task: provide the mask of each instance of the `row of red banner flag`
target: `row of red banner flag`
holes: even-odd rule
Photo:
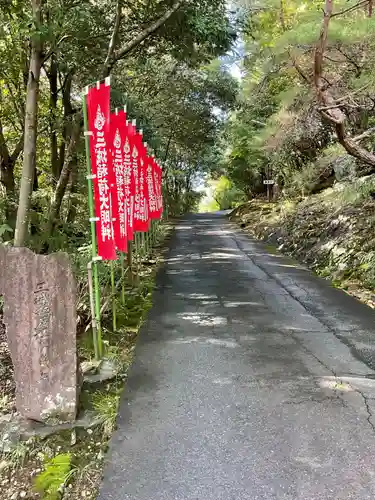
[[[128,122],[125,110],[119,110],[114,113],[110,113],[110,86],[105,83],[88,89],[87,98],[88,126],[90,138],[90,145],[91,167],[94,190],[94,197],[98,254],[103,260],[116,260],[116,250],[127,252],[128,242],[133,240],[135,232],[148,232],[150,225],[150,221],[161,217],[163,206],[161,185],[162,181],[162,171],[155,158],[148,155],[147,148],[143,141],[142,134],[137,131],[135,126]]]

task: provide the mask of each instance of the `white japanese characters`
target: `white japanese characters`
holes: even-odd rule
[[[149,160],[148,162],[147,167],[147,183],[148,189],[149,207],[149,211],[152,213],[157,211],[157,204],[156,195],[154,187],[153,169],[152,164]]]
[[[134,178],[134,220],[136,221],[140,219],[141,200],[140,195],[140,180],[138,160],[139,154],[137,147],[133,144],[132,157],[132,170]]]
[[[129,141],[128,137],[126,137],[124,146],[123,150],[124,154],[124,190],[126,210],[127,223],[127,227],[132,228],[133,226],[133,220],[132,213],[133,211],[131,194],[132,171],[132,167],[131,150]]]
[[[96,168],[97,174],[96,172],[99,195],[99,204],[100,233],[101,241],[105,242],[106,241],[113,240],[113,231],[111,207],[111,199],[108,175],[108,163],[107,144],[106,146],[104,127],[106,122],[104,113],[101,110],[100,105],[98,105],[94,125],[94,144]]]
[[[126,219],[125,194],[124,160],[121,140],[119,129],[116,129],[113,145],[113,164],[116,184],[117,202],[117,208],[119,229],[119,233],[120,239],[125,239],[127,234]]]

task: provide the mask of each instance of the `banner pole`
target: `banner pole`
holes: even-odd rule
[[[145,254],[145,250],[144,233],[142,232],[139,233],[140,242],[140,246],[141,252],[140,252],[142,259],[144,258]]]
[[[139,257],[140,253],[139,244],[139,239],[138,234],[136,231],[134,234],[135,249],[136,257],[136,277],[137,283],[138,285],[139,277]]]
[[[95,315],[96,331],[93,330],[93,338],[95,359],[99,360],[102,356],[102,336],[101,321],[100,300],[101,302],[98,269],[98,261],[96,241],[96,235],[93,192],[93,186],[91,170],[90,143],[90,133],[88,130],[88,117],[86,97],[88,91],[88,87],[86,87],[86,92],[82,94],[83,106],[84,129],[87,170],[88,194],[89,215],[90,217],[91,242],[93,267],[93,283],[95,307]]]
[[[116,306],[116,300],[115,291],[116,293],[115,284],[115,276],[114,261],[111,261],[111,284],[112,304],[113,325],[113,331],[115,332],[117,329],[117,325]]]
[[[150,255],[149,254],[149,232],[147,232],[149,231],[145,232],[145,236],[146,248],[146,256]]]
[[[143,232],[143,236],[144,248],[144,255],[146,259],[147,256],[147,233],[145,232]]]
[[[128,241],[128,249],[127,258],[128,274],[129,280],[131,285],[133,286],[134,282],[133,267],[133,241]]]
[[[121,298],[123,306],[125,303],[125,261],[124,254],[122,251],[120,254],[121,267],[122,277],[122,291]]]

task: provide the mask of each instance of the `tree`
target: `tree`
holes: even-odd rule
[[[334,0],[326,0],[323,15],[322,27],[320,32],[319,41],[315,50],[314,65],[314,75],[313,79],[318,99],[320,105],[319,110],[323,117],[328,120],[330,124],[334,126],[338,140],[349,154],[357,158],[372,167],[375,167],[375,155],[359,145],[358,138],[349,136],[347,132],[346,125],[347,117],[343,109],[351,97],[342,96],[335,98],[326,82],[323,73],[323,62],[327,48],[329,28],[332,17],[341,16],[352,12],[361,7],[368,7],[369,17],[372,17],[372,1],[360,2],[339,12],[333,12]],[[362,132],[361,138],[364,137]]]
[[[269,0],[265,2],[242,3],[242,29],[245,52],[243,59],[244,74],[237,110],[228,123],[226,134],[228,153],[225,158],[228,175],[249,193],[263,191],[262,179],[268,175],[274,175],[281,186],[288,186],[292,191],[296,179],[305,173],[309,178],[308,184],[316,189],[327,185],[327,179],[334,180],[335,174],[333,163],[327,164],[325,150],[337,143],[344,148],[334,150],[341,155],[349,154],[359,174],[373,172],[374,158],[371,139],[374,135],[375,108],[372,96],[375,89],[373,75],[375,36],[372,19],[372,2],[322,1]]]
[[[43,0],[31,0],[33,31],[30,38],[31,49],[26,94],[23,157],[23,165],[16,225],[14,243],[15,246],[23,246],[26,240],[27,232],[28,214],[30,207],[30,197],[32,192],[34,181],[36,165],[36,150],[38,115],[38,100],[40,75],[43,59],[43,43],[41,38],[42,22],[42,14]]]
[[[135,0],[126,3],[120,0],[108,2],[84,0],[79,3],[72,0],[32,0],[25,6],[20,0],[15,0],[0,7],[3,23],[0,50],[6,64],[0,72],[13,107],[17,109],[21,126],[11,124],[10,112],[1,111],[0,164],[0,178],[8,193],[16,191],[17,181],[14,177],[15,163],[24,149],[15,241],[16,245],[25,245],[28,235],[28,220],[35,200],[35,210],[42,199],[36,195],[40,181],[47,195],[42,202],[44,214],[47,199],[51,199],[44,232],[51,235],[56,227],[67,188],[72,186],[80,162],[82,116],[78,96],[84,84],[113,73],[114,92],[122,90],[121,76],[128,67],[133,67],[136,73],[147,69],[144,61],[157,61],[166,56],[176,68],[199,68],[227,50],[234,36],[227,18],[224,0],[197,2],[178,0],[151,1],[145,4]],[[24,91],[19,92],[20,74],[26,80]],[[11,46],[17,56],[13,61],[9,56]],[[17,128],[18,138],[10,131]],[[43,148],[44,156],[38,153]],[[18,145],[24,141],[24,148]]]
[[[162,0],[143,3],[138,0],[118,1],[31,0],[25,4],[20,0],[1,4],[0,53],[3,62],[0,72],[2,87],[2,104],[0,114],[0,181],[5,189],[5,220],[14,227],[14,204],[20,184],[15,244],[25,245],[32,229],[32,242],[39,237],[38,249],[56,249],[54,238],[66,231],[66,223],[74,213],[79,217],[78,200],[85,200],[86,185],[83,170],[82,112],[79,95],[86,84],[111,74],[112,80],[113,100],[123,106],[125,93],[131,114],[144,124],[146,141],[154,136],[152,148],[168,162],[168,177],[178,163],[186,173],[183,190],[193,182],[195,168],[200,169],[198,150],[214,143],[218,126],[211,112],[210,105],[221,105],[227,97],[233,101],[233,89],[229,78],[217,66],[217,73],[220,77],[216,85],[214,72],[210,80],[204,66],[227,51],[235,35],[227,17],[225,1],[219,0],[198,2]],[[19,160],[23,160],[22,174],[19,178]],[[172,85],[173,99],[167,96]],[[227,83],[230,91],[225,95]],[[200,89],[193,91],[195,85]]]

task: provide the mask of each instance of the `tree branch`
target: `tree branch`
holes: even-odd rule
[[[338,16],[343,15],[350,12],[355,10],[362,6],[364,6],[367,4],[369,4],[370,0],[361,0],[356,4],[343,10],[336,13],[332,13],[330,17],[332,18]]]
[[[63,167],[60,174],[53,197],[48,218],[46,229],[46,233],[49,237],[52,234],[56,220],[59,214],[61,206],[69,180],[73,168],[76,168],[76,160],[75,156],[76,146],[79,141],[81,132],[82,122],[82,117],[80,113],[76,114],[72,127],[72,132]]]
[[[176,0],[173,4],[162,16],[157,19],[135,37],[116,52],[114,54],[112,60],[109,64],[109,69],[119,60],[123,58],[133,49],[161,27],[187,0]]]
[[[374,169],[375,167],[375,155],[360,146],[353,138],[348,136],[345,126],[346,116],[344,112],[336,106],[341,99],[335,99],[330,92],[325,86],[323,80],[323,60],[327,45],[328,32],[330,20],[332,16],[333,6],[333,0],[325,0],[325,4],[324,15],[318,43],[315,50],[314,67],[314,83],[318,101],[321,105],[319,109],[322,116],[326,119],[334,126],[339,143],[342,145],[349,154],[369,165]]]
[[[115,22],[112,33],[108,48],[108,52],[104,64],[104,72],[107,77],[110,72],[111,65],[111,61],[114,53],[116,41],[118,36],[121,22],[121,16],[122,0],[117,0],[117,2]]]
[[[356,142],[358,142],[371,135],[374,133],[375,133],[375,127],[372,127],[361,134],[357,136],[355,136],[352,140]]]
[[[284,11],[284,0],[280,0],[280,22],[282,29],[283,33],[284,32],[286,31],[286,27]]]
[[[297,62],[295,58],[291,53],[292,52],[288,51],[289,56],[291,59],[293,65],[296,70],[303,80],[310,85],[311,84],[311,80],[304,72]]]
[[[18,158],[20,154],[23,150],[24,134],[25,133],[22,133],[11,155],[10,156],[10,161],[13,165],[15,163]]]
[[[44,65],[47,60],[55,53],[57,48],[61,45],[62,42],[71,37],[71,35],[65,35],[56,43],[57,44],[46,53],[48,54],[45,54],[42,61],[42,65]]]
[[[0,122],[0,163],[6,165],[8,162],[10,157],[8,148],[3,134],[3,129],[1,119]]]
[[[343,51],[340,47],[336,47],[336,50],[345,57],[346,60],[356,68],[356,72],[357,76],[360,76],[362,69],[362,67],[357,64],[356,61]]]

